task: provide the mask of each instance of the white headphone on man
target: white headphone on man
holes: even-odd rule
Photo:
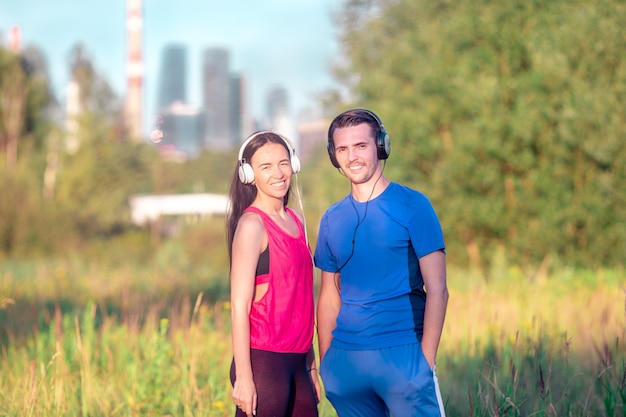
[[[240,181],[244,184],[251,184],[254,180],[254,172],[251,165],[243,159],[243,154],[246,147],[253,139],[262,134],[271,133],[281,138],[288,148],[291,167],[293,174],[297,174],[300,170],[300,161],[296,154],[295,147],[291,141],[278,133],[265,130],[266,131],[260,131],[253,134],[246,139],[241,146],[238,154],[239,168],[238,172]]]

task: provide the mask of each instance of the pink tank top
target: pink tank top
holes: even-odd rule
[[[313,266],[310,249],[307,244],[303,226],[290,208],[285,209],[298,225],[298,237],[291,236],[281,228],[266,214],[255,207],[249,207],[244,211],[257,213],[262,218],[268,238],[269,258],[268,292],[257,302],[253,301],[250,314],[250,342],[251,348],[277,352],[302,353],[308,352],[312,345],[314,328]]]

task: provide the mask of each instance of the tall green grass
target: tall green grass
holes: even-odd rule
[[[462,271],[452,271],[450,281],[450,302],[438,362],[441,386],[450,416],[626,416],[626,282],[623,271],[585,271],[563,270],[555,275],[530,278],[517,268],[508,268],[494,277],[482,279]]]
[[[0,416],[233,416],[229,370],[231,358],[227,280],[206,271],[196,274],[187,269],[140,266],[100,267],[76,261],[4,265],[0,271]],[[563,271],[547,276],[530,278],[517,268],[505,268],[496,276],[486,278],[455,270],[449,272],[450,301],[437,367],[444,400],[448,416],[626,416],[626,304],[624,271]],[[321,417],[336,415],[325,399],[320,405]]]
[[[11,340],[3,349],[1,361],[0,400],[0,415],[13,416],[213,416],[230,415],[229,383],[226,377],[229,365],[230,350],[224,305],[220,302],[210,305],[199,301],[192,306],[188,298],[181,298],[168,307],[157,305],[150,305],[143,315],[123,317],[103,311],[92,302],[88,302],[81,314],[62,313],[57,305],[48,324],[39,326],[22,342]]]

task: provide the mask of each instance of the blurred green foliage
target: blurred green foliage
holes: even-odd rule
[[[432,198],[444,226],[452,261],[462,260],[483,269],[502,246],[510,261],[526,266],[558,259],[567,264],[592,266],[622,263],[626,256],[626,164],[625,115],[626,93],[626,4],[619,0],[486,1],[349,0],[338,18],[344,55],[335,72],[350,87],[352,104],[373,108],[381,117],[391,135],[393,152],[385,171],[390,177],[425,191]]]

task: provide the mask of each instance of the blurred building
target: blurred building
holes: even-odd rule
[[[187,100],[187,50],[185,46],[180,44],[170,44],[165,46],[163,50],[159,78],[157,104],[158,118],[158,131],[152,138],[154,142],[159,143],[161,151],[170,154],[174,154],[178,157],[185,158],[197,156],[203,150],[202,138],[203,134],[201,112],[199,108],[190,105]]]
[[[289,103],[287,90],[281,86],[275,85],[268,90],[266,97],[267,116],[270,122],[277,117],[281,117],[284,115],[289,113]]]
[[[325,119],[316,120],[300,123],[298,127],[298,134],[299,140],[298,153],[300,158],[303,163],[307,161],[313,155],[318,152],[325,152],[327,141],[327,133],[330,121]]]
[[[241,74],[232,74],[230,78],[231,85],[230,120],[230,131],[231,141],[235,144],[239,141],[248,129],[248,124],[246,121],[248,117],[247,112],[246,99],[245,94],[246,90],[245,79]]]
[[[230,129],[232,124],[230,118],[231,108],[232,110],[230,90],[232,86],[229,71],[229,54],[227,50],[222,48],[212,48],[205,50],[203,58],[202,78],[203,106],[205,125],[205,145],[209,148],[228,148],[230,140]]]
[[[228,208],[228,196],[219,194],[204,193],[202,194],[183,194],[161,195],[134,195],[129,198],[129,203],[131,210],[131,216],[133,223],[142,226],[148,225],[164,217],[181,216],[192,217],[215,216],[226,215]]]
[[[160,140],[161,147],[169,149],[173,148],[186,158],[195,157],[203,151],[203,119],[201,109],[197,107],[192,106],[176,101],[169,106],[161,110],[161,128],[162,136]]]
[[[266,102],[267,120],[268,128],[280,134],[285,136],[291,140],[299,154],[299,139],[290,113],[288,92],[284,87],[277,85],[270,88],[266,95]]]
[[[184,103],[188,103],[187,98],[187,51],[185,46],[177,44],[166,45],[163,51],[162,60],[160,69],[157,108],[159,112],[177,102]]]
[[[244,76],[230,73],[230,58],[228,49],[217,47],[205,49],[203,56],[202,69],[202,104],[204,115],[204,144],[206,148],[214,150],[225,150],[233,148],[238,144],[245,125],[246,114],[245,99],[245,89]]]

